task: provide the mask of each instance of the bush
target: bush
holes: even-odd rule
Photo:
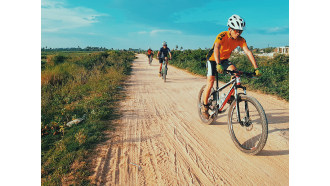
[[[262,76],[256,79],[250,79],[242,78],[242,82],[250,88],[259,90],[267,93],[276,95],[286,100],[289,100],[289,56],[280,54],[273,57],[275,58],[259,57],[256,56],[256,60],[259,68],[263,74]],[[180,68],[185,69],[196,74],[202,75],[206,76],[206,57],[208,50],[197,49],[199,50],[172,51],[173,57],[171,64]],[[237,69],[242,71],[253,72],[253,67],[250,61],[246,55],[233,54],[230,60],[236,67]],[[219,76],[219,80],[224,81],[228,81],[231,77],[220,74]]]
[[[47,57],[47,61],[48,65],[53,66],[55,66],[64,62],[67,57],[62,54],[58,54],[54,55],[48,55]]]

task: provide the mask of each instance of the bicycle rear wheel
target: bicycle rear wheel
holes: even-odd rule
[[[202,111],[201,111],[203,104],[203,95],[206,85],[204,85],[200,90],[198,96],[197,106],[198,110],[198,114],[202,122],[208,125],[209,125],[213,122],[214,122],[217,117],[218,113],[218,109],[216,107],[214,108],[210,108],[208,113],[212,115],[207,119],[202,115]],[[212,97],[216,94],[214,94],[214,89],[212,88],[208,101],[211,102],[216,101],[214,100],[217,99]]]
[[[244,95],[238,95],[238,101],[239,109],[237,109],[236,100],[232,103],[229,109],[228,114],[228,124],[229,132],[234,143],[238,149],[245,153],[249,154],[254,155],[260,152],[264,147],[266,143],[268,135],[268,122],[264,111],[261,105],[255,98]],[[239,112],[241,123],[238,122],[238,110]]]

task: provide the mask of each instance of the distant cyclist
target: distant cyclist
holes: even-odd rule
[[[229,27],[228,31],[224,31],[217,35],[214,43],[212,48],[209,52],[207,56],[207,86],[205,87],[203,101],[204,103],[202,109],[202,113],[205,118],[208,119],[209,115],[208,111],[209,107],[208,99],[215,80],[216,71],[223,74],[224,69],[229,70],[236,70],[236,67],[228,60],[230,56],[232,51],[238,46],[240,46],[248,57],[252,64],[255,69],[256,76],[260,76],[261,74],[260,70],[258,70],[258,66],[252,53],[248,48],[246,42],[244,38],[240,36],[242,33],[245,26],[245,22],[240,16],[236,15],[232,15],[228,20],[227,26]]]
[[[150,56],[152,58],[154,54],[153,50],[149,47],[148,48],[148,49],[146,53],[146,54],[148,57],[148,61],[150,61]]]
[[[159,58],[160,67],[159,70],[159,76],[161,76],[161,74],[162,64],[165,59],[166,63],[167,65],[168,63],[168,57],[167,57],[169,53],[170,59],[171,61],[172,56],[171,58],[171,53],[169,48],[167,46],[167,42],[164,41],[163,43],[163,47],[161,48],[160,49],[157,54],[157,58]]]

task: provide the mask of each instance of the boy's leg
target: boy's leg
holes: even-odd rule
[[[231,66],[230,64],[227,68],[227,70],[233,71],[236,71],[237,70],[235,66],[231,64]],[[235,98],[232,94],[230,98],[230,99],[226,102],[230,105]],[[231,78],[232,81],[233,77],[233,75]]]
[[[159,78],[161,75],[162,63],[162,59],[160,57],[159,61],[160,65],[159,72]]]
[[[228,60],[224,60],[220,62],[222,63],[221,64],[223,68],[224,69],[232,71],[237,70],[235,66]]]
[[[207,105],[208,103],[208,98],[210,94],[212,88],[215,80],[215,76],[208,76],[207,79],[207,86],[205,87],[203,100],[204,105]]]
[[[204,90],[203,97],[203,102],[202,113],[204,117],[208,119],[209,118],[208,109],[208,99],[212,88],[215,80],[216,70],[216,62],[212,61],[214,62],[207,61],[207,85]]]
[[[237,70],[235,66],[233,65],[231,65],[226,69],[232,71]]]
[[[210,93],[214,83],[215,77],[216,76],[207,76],[207,85],[204,90],[203,96],[203,100],[202,113],[204,117],[204,118],[208,119],[209,117],[208,108],[209,110],[208,100]]]

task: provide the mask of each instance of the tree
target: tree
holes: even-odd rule
[[[267,47],[269,48],[265,48],[264,51],[265,53],[269,53],[274,52],[272,51],[276,48],[274,47]]]

